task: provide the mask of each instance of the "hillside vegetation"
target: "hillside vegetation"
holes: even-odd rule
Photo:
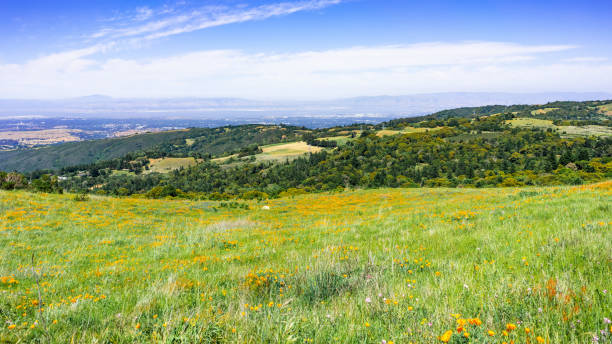
[[[180,157],[199,157],[215,155],[236,151],[243,147],[255,144],[261,145],[295,139],[295,127],[283,126],[276,126],[244,125],[213,128],[201,128],[141,134],[125,137],[77,142],[31,149],[27,149],[8,151],[0,151],[0,170],[10,171],[15,170],[25,172],[40,170],[57,170],[72,166],[88,164],[119,158],[129,155],[142,155],[138,152],[149,152],[148,157],[157,158],[165,156]]]
[[[610,101],[590,101],[586,102],[557,102],[541,105],[488,106],[447,110],[421,117],[399,119],[375,125],[356,124],[348,126],[312,130],[280,125],[250,125],[213,128],[198,128],[112,140],[95,141],[43,148],[37,151],[3,152],[16,155],[0,162],[25,171],[51,162],[53,166],[63,166],[68,162],[56,153],[70,147],[70,159],[90,161],[51,171],[37,170],[23,176],[8,175],[0,180],[1,188],[18,187],[9,180],[38,180],[48,174],[53,186],[43,181],[36,189],[65,189],[72,192],[120,195],[138,195],[151,198],[176,197],[195,199],[272,198],[287,194],[296,194],[356,187],[467,187],[581,184],[605,180],[612,177],[612,122],[606,111],[610,105]],[[138,142],[147,141],[147,148],[137,149]],[[106,155],[119,157],[106,160]],[[112,147],[98,151],[110,143]],[[122,148],[115,153],[114,145]]]
[[[298,143],[272,147],[278,155],[250,148],[241,159],[240,154],[229,158],[204,161],[198,165],[164,174],[145,174],[138,176],[109,174],[108,165],[99,164],[83,168],[89,174],[73,175],[60,185],[69,190],[89,190],[96,193],[121,195],[140,194],[150,197],[221,198],[259,198],[276,197],[284,193],[300,193],[351,187],[469,187],[578,184],[603,180],[612,177],[612,138],[604,136],[584,136],[562,137],[558,133],[540,128],[513,128],[506,124],[510,117],[499,115],[472,120],[452,118],[426,131],[381,136],[374,130],[365,130],[353,138],[346,138],[343,144],[301,156],[293,154],[301,152],[278,148],[300,145]],[[331,141],[321,138],[312,143]],[[128,161],[128,166],[135,166],[135,162]]]
[[[0,328],[0,342],[217,343],[221,342],[370,343],[505,343],[591,343],[596,336],[602,343],[611,339],[612,291],[610,286],[612,241],[612,181],[591,185],[568,187],[485,189],[380,189],[309,195],[258,202],[231,202],[151,200],[92,196],[89,200],[72,196],[0,191]]]

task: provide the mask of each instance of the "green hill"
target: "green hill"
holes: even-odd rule
[[[88,164],[122,157],[128,154],[144,151],[152,151],[153,158],[168,155],[179,157],[215,155],[238,150],[243,147],[254,144],[264,144],[280,142],[284,140],[295,139],[295,127],[279,126],[245,125],[241,126],[231,126],[216,128],[195,128],[180,130],[141,134],[126,137],[68,143],[29,149],[9,151],[0,151],[0,170],[10,171],[14,170],[25,172],[50,169],[57,170],[65,167]]]

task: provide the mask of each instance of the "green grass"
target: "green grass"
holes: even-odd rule
[[[356,138],[353,138],[349,135],[344,135],[342,136],[336,136],[330,137],[320,138],[320,140],[332,141],[336,141],[337,145],[340,146],[344,145],[348,142],[353,140]]]
[[[588,125],[586,126],[559,126],[557,127],[559,131],[562,136],[612,136],[612,128],[610,127],[594,125]]]
[[[134,176],[137,175],[133,172],[132,172],[125,170],[112,170],[111,173],[111,175],[116,176]]]
[[[526,127],[547,128],[558,128],[554,125],[552,120],[546,120],[531,118],[515,118],[510,120],[506,121],[506,123],[514,127]]]
[[[180,168],[185,168],[196,165],[197,163],[196,159],[192,157],[187,158],[168,158],[154,159],[150,159],[150,168],[149,173],[157,172],[160,173],[167,173]]]
[[[548,128],[557,130],[561,135],[566,137],[577,136],[612,136],[612,128],[604,126],[593,125],[579,126],[557,126],[552,123],[554,121],[531,118],[515,118],[505,122],[514,127]]]
[[[89,343],[173,343],[214,342],[377,343],[435,343],[445,331],[455,331],[451,343],[464,343],[456,331],[459,319],[480,319],[481,325],[464,325],[473,343],[536,342],[538,335],[551,343],[591,343],[595,333],[605,342],[600,330],[610,331],[603,317],[612,318],[612,231],[612,181],[588,186],[513,189],[387,189],[348,191],[343,193],[307,195],[248,204],[251,209],[230,209],[211,202],[96,197],[84,202],[75,201],[73,195],[50,195],[0,191],[0,324],[0,342]],[[501,334],[510,322],[518,327],[506,337]]]
[[[260,148],[264,151],[263,152],[254,156],[258,162],[265,161],[284,161],[288,159],[290,160],[304,155],[310,152],[317,152],[322,150],[322,148],[308,145],[303,141],[296,142],[265,145]]]
[[[376,134],[381,137],[383,136],[392,135],[402,134],[415,133],[419,133],[431,131],[435,131],[441,129],[441,127],[431,128],[422,128],[410,127],[406,127],[401,130],[385,130],[387,129],[377,131]]]

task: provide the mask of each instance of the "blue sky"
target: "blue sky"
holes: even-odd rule
[[[611,1],[469,1],[313,0],[119,1],[115,0],[61,1],[5,1],[0,3],[0,92],[3,98],[57,98],[99,94],[121,97],[241,97],[261,99],[315,99],[369,95],[467,91],[539,92],[544,91],[612,91]]]

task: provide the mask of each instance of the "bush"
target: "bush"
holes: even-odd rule
[[[89,195],[85,193],[80,193],[82,194],[76,194],[73,198],[74,201],[81,202],[85,202],[90,200],[90,199]]]

